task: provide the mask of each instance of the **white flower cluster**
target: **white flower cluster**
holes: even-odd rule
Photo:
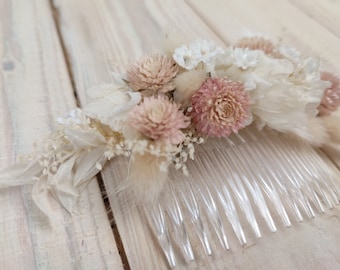
[[[193,43],[192,42],[189,46],[183,45],[175,50],[173,56],[174,59],[178,65],[188,70],[196,68],[200,63],[204,63],[205,66],[208,71],[213,70],[215,61],[220,54],[223,53],[223,50],[215,45],[212,41],[203,40],[199,40]]]
[[[191,44],[188,46],[184,45],[176,49],[173,55],[174,59],[178,65],[188,70],[195,69],[199,63],[203,63],[205,71],[213,78],[224,77],[234,81],[238,81],[243,83],[251,98],[251,111],[260,129],[266,125],[274,129],[284,132],[289,132],[299,136],[311,142],[315,139],[311,131],[311,120],[317,116],[318,112],[317,108],[319,105],[326,88],[331,84],[320,79],[320,64],[318,59],[301,57],[301,53],[291,46],[283,45],[277,47],[278,54],[274,56],[259,49],[255,50],[251,50],[247,48],[240,48],[231,46],[224,49],[216,46],[211,42],[201,40]]]

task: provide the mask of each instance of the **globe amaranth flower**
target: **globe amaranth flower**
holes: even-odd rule
[[[190,118],[184,115],[182,111],[179,110],[179,105],[170,101],[165,95],[160,95],[156,97],[145,97],[142,103],[134,108],[130,113],[129,117],[130,119],[130,126],[135,129],[144,136],[149,139],[166,143],[175,144],[181,143],[185,138],[185,136],[181,130],[189,126],[190,122]]]
[[[192,96],[192,109],[191,113],[192,121],[197,131],[203,135],[222,137],[228,136],[233,132],[237,133],[239,129],[243,128],[250,123],[251,116],[250,109],[250,103],[248,94],[244,89],[243,83],[236,82],[223,78],[208,78],[203,83],[199,90]]]
[[[337,110],[337,109],[340,105],[340,79],[336,76],[331,73],[327,72],[322,72],[321,75],[321,80],[328,81],[332,84],[325,90],[325,91],[323,95],[321,103],[318,108],[320,117],[321,116],[328,115]]]
[[[173,84],[172,80],[176,75],[178,71],[178,67],[176,63],[173,59],[161,54],[156,54],[151,56],[143,58],[141,60],[131,67],[131,69],[127,71],[127,77],[129,82],[129,86],[133,89],[137,91],[144,90],[151,90],[157,92],[165,93],[174,89],[175,85]]]

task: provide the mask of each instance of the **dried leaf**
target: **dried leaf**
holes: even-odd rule
[[[14,186],[18,186],[32,183],[37,180],[37,177],[42,173],[43,167],[40,165],[38,160],[35,160],[31,161],[23,161],[12,165],[0,171],[0,187]]]

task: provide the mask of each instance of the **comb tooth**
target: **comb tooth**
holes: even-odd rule
[[[212,251],[206,234],[204,225],[201,218],[201,215],[196,198],[193,192],[193,189],[188,180],[184,183],[186,184],[186,188],[184,189],[181,188],[179,191],[180,197],[183,203],[184,207],[187,211],[189,213],[190,219],[194,227],[194,230],[198,236],[203,247],[205,253],[209,256],[212,254]]]
[[[276,186],[272,182],[270,174],[266,170],[266,164],[263,164],[262,160],[254,155],[253,149],[246,143],[243,147],[243,152],[239,149],[233,149],[233,155],[237,155],[243,162],[249,170],[254,177],[255,180],[263,190],[272,203],[281,218],[283,224],[287,227],[291,226],[291,223],[283,203],[279,195],[279,191],[278,191]]]
[[[314,188],[313,187],[314,184],[313,177],[310,173],[310,172],[301,161],[301,159],[297,152],[293,157],[289,151],[285,151],[286,153],[287,160],[291,166],[291,169],[294,169],[293,174],[298,176],[297,177],[296,179],[301,183],[299,185],[303,192],[304,191],[306,195],[307,201],[312,201],[317,209],[322,212],[324,212],[324,209],[321,203],[319,198],[315,192]],[[291,143],[291,147],[293,148],[295,143]],[[280,143],[282,144],[282,142],[280,139]],[[312,210],[311,206],[309,210]],[[314,216],[314,213],[310,214]],[[309,153],[307,154],[311,154],[313,153]]]
[[[206,177],[205,170],[200,163],[200,158],[197,156],[195,163],[190,163],[192,164],[190,172],[192,176],[192,183],[196,188],[199,192],[197,192],[198,199],[203,203],[201,209],[204,209],[203,214],[205,214],[208,221],[212,227],[221,245],[225,250],[229,250],[229,245],[228,240],[221,217],[220,213],[218,209],[215,201],[207,184],[208,180],[210,180],[210,177]]]
[[[306,157],[316,154],[314,151],[309,151],[309,146],[305,145],[304,150],[305,154],[301,156],[299,149],[295,149],[293,157],[291,151],[285,151],[286,160],[290,166],[285,170],[293,170],[293,175],[296,175],[299,182],[300,188],[307,198],[305,202],[311,201],[320,212],[324,212],[324,207],[322,201],[327,204],[328,201],[330,203],[328,198],[322,190],[319,185],[315,180],[317,179],[318,175],[316,175],[312,172],[312,168],[307,168],[305,164],[307,162],[307,164],[314,164],[309,161],[311,160],[306,160]],[[313,212],[308,216],[315,216],[311,206],[308,205],[310,211]],[[291,142],[291,147],[293,150],[296,146],[296,143]],[[282,140],[276,140],[278,144],[282,145],[283,144]],[[319,195],[322,199],[320,201]]]
[[[235,154],[231,157],[231,151],[225,151],[226,158],[231,165],[231,167],[235,168],[239,172],[238,176],[247,188],[251,195],[253,200],[259,211],[261,215],[264,219],[269,229],[273,232],[277,231],[277,229],[266,202],[260,187],[254,178],[254,174],[250,171],[248,167],[245,167],[241,165],[243,161],[239,159],[239,154]]]
[[[333,200],[334,204],[338,205],[340,201],[340,186],[338,182],[335,182],[335,177],[339,177],[339,170],[325,154],[319,150],[317,154],[316,152],[311,158],[313,163],[317,164],[318,171],[322,174],[322,178],[319,178],[318,181],[325,185],[331,196]]]
[[[246,245],[247,242],[245,236],[244,232],[242,228],[234,202],[230,193],[228,189],[224,184],[222,187],[222,193],[220,190],[218,186],[214,184],[214,188],[226,215],[237,237],[241,244],[242,245]]]
[[[291,151],[290,143],[283,145],[279,143],[275,142],[275,145],[271,142],[275,140],[274,135],[272,140],[266,140],[266,144],[262,141],[255,142],[259,147],[253,148],[256,155],[265,157],[268,169],[273,176],[275,183],[280,191],[282,196],[284,196],[285,201],[290,208],[292,209],[296,216],[299,221],[303,220],[302,216],[299,210],[298,205],[302,207],[309,217],[314,217],[314,212],[301,188],[301,184],[298,176],[302,173],[296,165],[297,161],[297,156],[288,157],[286,153]],[[290,158],[294,160],[294,162],[290,162]],[[286,166],[288,161],[289,165],[290,166]],[[275,172],[273,169],[270,168],[275,168]]]
[[[218,149],[212,151],[213,155],[208,159],[210,166],[214,164],[218,171],[221,176],[226,174],[226,172],[230,172],[227,179],[220,179],[216,178],[219,183],[223,188],[228,190],[227,184],[230,187],[237,201],[240,208],[245,215],[248,222],[251,226],[254,232],[256,237],[260,238],[261,236],[260,230],[251,204],[247,194],[241,180],[239,167],[235,167],[231,168],[229,164],[229,159],[226,154],[222,152]],[[221,171],[223,167],[226,171]]]
[[[260,146],[258,142],[255,143],[256,147],[252,148],[257,155],[262,157],[266,160],[268,172],[272,177],[272,178],[280,189],[282,196],[284,197],[287,204],[293,211],[296,216],[298,221],[303,221],[303,218],[298,206],[299,203],[307,211],[309,211],[306,205],[305,206],[303,195],[297,185],[296,181],[294,181],[294,175],[290,175],[287,171],[283,169],[283,162],[279,160],[276,155],[274,155],[270,148],[264,151],[264,147]]]
[[[287,152],[291,152],[291,149],[287,150],[285,146],[276,142],[274,146],[270,141],[262,147],[264,148],[259,148],[262,153],[261,154],[265,156],[268,155],[267,160],[272,163],[270,166],[274,168],[279,168],[279,170],[282,174],[280,178],[276,181],[282,186],[286,186],[289,193],[292,194],[292,198],[297,197],[297,201],[300,206],[304,210],[308,217],[314,217],[314,213],[313,209],[310,204],[308,198],[310,192],[306,189],[301,181],[304,177],[300,167],[297,166],[298,162],[298,157],[296,156],[291,157]],[[296,212],[297,216],[299,214]]]
[[[240,178],[238,174],[234,173],[233,174],[233,178],[230,178],[229,184],[231,187],[235,195],[240,206],[246,217],[248,222],[251,226],[254,232],[256,237],[259,238],[261,237],[261,233],[251,204],[247,194]],[[233,179],[234,177],[235,181],[231,179]]]
[[[260,212],[262,216],[265,220],[268,227],[272,232],[276,232],[277,230],[276,226],[268,207],[260,187],[257,182],[251,181],[254,183],[250,183],[247,177],[244,181],[251,192],[254,200],[257,205]]]
[[[319,175],[315,175],[311,174],[311,172],[306,169],[305,168],[306,173],[310,176],[306,179],[304,179],[306,187],[307,185],[310,190],[310,193],[312,193],[312,200],[320,212],[325,212],[324,205],[328,208],[332,208],[333,206],[331,200],[331,198],[327,195],[328,191],[328,186],[326,185],[321,184],[318,180],[321,176]],[[327,182],[327,178],[324,178],[325,183]]]
[[[219,185],[218,175],[216,173],[213,169],[210,173],[212,174],[213,181],[209,181],[209,185],[210,185],[214,194],[216,194],[227,218],[233,229],[233,230],[242,246],[246,244],[246,239],[238,215],[233,199],[226,185],[225,184]],[[199,159],[205,168],[213,168],[212,164],[210,164],[209,159],[210,161],[213,155],[207,156],[203,159]],[[202,153],[202,156],[210,154],[213,151],[207,151],[206,153]]]
[[[173,227],[174,235],[174,240],[182,252],[183,257],[187,262],[195,259],[191,245],[188,236],[184,222],[182,211],[179,204],[175,193],[174,193],[172,188],[170,188],[169,193],[165,197],[164,204],[164,208],[167,212]]]
[[[336,186],[333,180],[334,169],[338,173],[338,169],[334,168],[334,165],[326,162],[329,159],[322,154],[323,153],[318,153],[313,149],[309,147],[309,155],[302,155],[299,152],[298,154],[301,158],[304,168],[309,171],[314,178],[314,181],[317,186],[317,191],[320,192],[325,204],[327,208],[332,208],[334,204],[339,204],[339,187]],[[306,168],[305,164],[316,164],[311,168]],[[302,143],[300,142],[300,148]]]
[[[166,258],[170,267],[172,268],[176,267],[176,258],[174,253],[166,223],[164,217],[163,211],[159,203],[158,205],[154,207],[150,207],[144,206],[144,212],[147,218],[149,224],[151,228],[156,236]]]
[[[298,158],[300,166],[304,168],[305,173],[309,175],[307,185],[311,185],[314,197],[317,200],[320,195],[321,200],[327,208],[332,208],[334,204],[339,204],[339,186],[334,183],[333,175],[335,174],[338,175],[338,169],[330,162],[329,158],[319,151],[316,150],[305,142],[297,140],[289,141],[288,142],[289,138],[284,137],[280,136],[278,140],[281,145],[289,143],[292,147],[291,151],[287,151],[290,156],[294,155]],[[313,167],[307,167],[307,164],[313,164]],[[319,203],[316,200],[317,205]]]

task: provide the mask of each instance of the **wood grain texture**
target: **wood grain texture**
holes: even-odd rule
[[[338,53],[340,45],[339,32],[340,21],[338,17],[340,10],[339,1],[326,1],[318,0],[313,2],[300,0],[296,1],[279,0],[275,1],[265,0],[248,1],[250,0],[230,1],[218,0],[211,3],[203,0],[185,0],[200,16],[221,38],[225,42],[234,42],[245,35],[254,34],[264,35],[272,39],[278,39],[293,45],[303,51],[304,55],[309,55],[320,56],[323,60],[328,68],[340,74],[340,57]]]
[[[129,64],[143,54],[153,51],[159,46],[159,37],[164,29],[171,28],[179,29],[190,37],[201,37],[227,43],[240,37],[242,32],[249,29],[275,37],[285,36],[285,40],[292,42],[297,45],[306,45],[306,51],[320,53],[319,48],[325,49],[321,41],[317,39],[315,47],[307,43],[313,38],[308,26],[320,31],[320,38],[328,42],[330,50],[328,55],[330,60],[338,45],[337,38],[331,33],[322,31],[322,27],[302,13],[299,9],[288,2],[280,1],[278,6],[271,2],[246,0],[238,1],[188,1],[192,9],[183,2],[149,0],[105,1],[75,0],[71,1],[55,0],[54,3],[59,13],[61,31],[70,58],[77,91],[82,104],[89,102],[85,90],[97,82],[111,82],[110,70],[124,71]],[[327,212],[322,218],[295,225],[290,229],[281,228],[277,234],[267,234],[264,239],[253,241],[246,249],[235,245],[230,252],[223,251],[216,245],[213,257],[198,257],[197,262],[187,265],[181,262],[177,269],[322,269],[338,269],[340,264],[338,252],[339,246],[337,240],[340,236],[338,216],[339,210]],[[116,190],[126,174],[127,164],[125,159],[116,159],[112,165],[106,167],[103,173],[103,177],[108,193],[115,218],[129,262],[131,269],[168,269],[167,264],[156,242],[145,223],[145,217],[136,209],[130,209],[125,200],[117,195]],[[335,60],[329,62],[333,67],[338,64]],[[295,22],[285,20],[292,15]],[[301,23],[298,17],[302,16]]]
[[[317,0],[317,1],[299,0],[297,1],[292,0],[288,1],[293,5],[297,7],[300,11],[327,30],[338,38],[340,38],[340,26],[339,28],[340,20],[339,16],[340,12],[340,2],[335,0]]]
[[[53,129],[56,117],[66,114],[70,109],[75,107],[75,101],[59,40],[53,19],[49,2],[44,0],[14,1],[6,0],[0,2],[0,137],[0,169],[13,163],[19,154],[29,153],[32,148],[32,144],[45,136],[47,132]],[[79,204],[79,216],[71,216],[58,204],[54,204],[53,221],[50,227],[47,219],[34,204],[31,197],[31,187],[0,189],[0,269],[121,269],[121,261],[117,250],[97,183],[93,182],[86,190]]]

